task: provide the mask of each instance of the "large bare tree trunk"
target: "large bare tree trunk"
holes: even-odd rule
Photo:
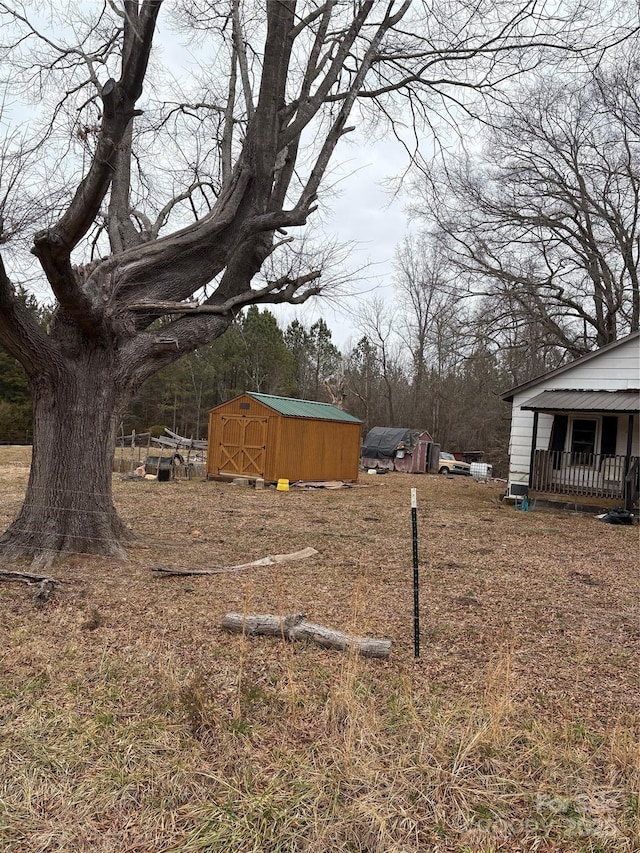
[[[34,437],[32,465],[24,504],[18,516],[0,540],[0,555],[33,557],[36,564],[46,565],[55,553],[90,553],[125,557],[124,545],[132,541],[133,535],[119,518],[112,501],[112,466],[115,435],[126,393],[116,387],[114,366],[108,353],[97,345],[73,365],[72,369],[58,369],[32,383],[34,407]]]

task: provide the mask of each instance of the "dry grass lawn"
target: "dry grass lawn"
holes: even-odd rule
[[[521,513],[500,503],[501,486],[461,479],[393,474],[360,477],[360,487],[336,491],[260,491],[213,482],[132,482],[115,475],[115,503],[140,540],[126,564],[69,554],[53,571],[63,583],[46,606],[34,609],[26,586],[0,583],[0,849],[9,853],[164,853],[249,852],[474,853],[572,851],[579,853],[631,853],[640,849],[638,712],[640,644],[637,529],[605,525],[591,517],[544,511]],[[390,660],[368,660],[315,647],[221,633],[220,622],[225,611],[284,614],[304,610],[312,621],[356,634],[391,638]],[[19,509],[29,471],[25,448],[0,448],[0,524],[5,528]],[[152,567],[214,568],[307,547],[320,552],[309,560],[202,577],[162,577]],[[410,487],[418,490],[422,656],[413,658]]]

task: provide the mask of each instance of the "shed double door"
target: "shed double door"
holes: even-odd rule
[[[268,418],[240,416],[236,415],[221,415],[218,473],[240,476],[263,477],[265,462]]]

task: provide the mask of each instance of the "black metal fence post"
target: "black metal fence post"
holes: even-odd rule
[[[412,537],[413,539],[413,583],[414,605],[414,657],[419,657],[420,653],[420,637],[419,614],[419,581],[418,558],[418,540],[417,517],[417,490],[412,487],[411,492]]]

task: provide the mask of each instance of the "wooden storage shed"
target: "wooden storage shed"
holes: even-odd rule
[[[245,477],[262,478],[269,483],[280,479],[314,481],[337,480],[356,482],[358,475],[362,421],[330,404],[251,392],[247,392],[212,409],[209,418],[207,478]]]

